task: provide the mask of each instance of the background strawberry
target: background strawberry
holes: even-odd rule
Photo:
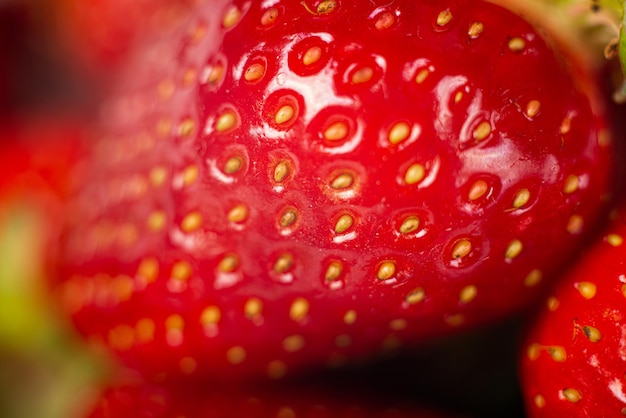
[[[293,368],[316,364],[337,365],[379,350],[493,322],[528,305],[579,246],[610,191],[610,136],[593,76],[574,60],[566,66],[538,32],[517,16],[492,4],[449,0],[416,4],[401,1],[385,6],[352,2],[318,1],[299,4],[244,2],[201,3],[181,26],[147,47],[124,67],[115,93],[102,109],[103,132],[89,160],[75,174],[80,191],[70,205],[56,290],[79,330],[90,340],[112,348],[127,363],[160,380],[166,374],[234,377],[251,373],[279,379]]]
[[[567,416],[572,417],[613,416],[623,415],[626,410],[625,382],[626,364],[623,351],[626,311],[624,307],[624,297],[626,270],[626,221],[624,209],[614,213],[612,225],[600,240],[582,256],[580,260],[551,292],[530,330],[525,343],[521,363],[522,381],[525,400],[529,417],[546,417]]]

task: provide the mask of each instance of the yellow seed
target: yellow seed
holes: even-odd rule
[[[157,123],[156,127],[157,135],[161,137],[167,137],[170,133],[172,129],[172,124],[171,120],[167,119],[163,118],[165,119],[160,119]]]
[[[163,80],[158,84],[157,89],[157,93],[160,99],[165,100],[170,99],[173,94],[175,90],[175,84],[172,80],[166,79],[167,80]]]
[[[567,388],[562,390],[562,394],[565,399],[570,402],[575,403],[579,402],[582,398],[582,397],[579,391],[575,389],[571,388]]]
[[[543,275],[540,269],[534,269],[528,274],[524,280],[524,286],[529,287],[533,287],[540,283],[542,279]]]
[[[328,282],[334,281],[340,278],[343,271],[343,266],[341,262],[337,261],[332,261],[328,266],[326,270],[324,278]]]
[[[612,234],[607,235],[605,239],[608,244],[614,247],[618,247],[622,245],[623,243],[623,237],[620,235],[614,233],[610,233]]]
[[[127,325],[119,325],[109,331],[108,336],[108,344],[116,350],[123,351],[128,350],[132,347],[134,343],[135,337],[134,329]]]
[[[544,397],[542,395],[538,394],[536,395],[535,395],[533,399],[536,407],[541,409],[541,408],[545,407],[546,402]]]
[[[410,215],[405,218],[399,228],[400,233],[404,234],[408,234],[417,231],[420,225],[420,220],[417,216],[413,215]]]
[[[348,173],[342,173],[333,179],[331,186],[334,189],[340,190],[341,189],[346,189],[352,186],[352,185],[354,181],[354,177],[352,174]]]
[[[474,22],[469,26],[468,33],[469,37],[474,39],[481,35],[482,34],[484,30],[484,26],[482,22]]]
[[[460,103],[464,96],[463,92],[459,91],[455,94],[454,99],[454,103],[456,104]]]
[[[582,297],[588,300],[593,298],[594,297],[595,297],[597,291],[597,287],[594,283],[590,282],[579,282],[574,285],[577,290],[578,290]]]
[[[274,118],[276,124],[283,124],[291,120],[295,114],[295,110],[293,106],[291,105],[282,105],[277,111]]]
[[[147,225],[150,230],[156,232],[161,231],[165,227],[166,221],[166,213],[160,210],[157,210],[150,213],[147,220]]]
[[[168,171],[165,167],[160,166],[152,169],[149,174],[150,182],[151,182],[153,186],[158,187],[163,185],[167,179]]]
[[[541,103],[537,100],[533,100],[529,101],[526,107],[526,116],[530,118],[534,118],[539,112],[541,107]]]
[[[349,335],[343,334],[342,335],[338,335],[335,339],[335,345],[338,347],[347,347],[351,345],[352,343],[352,339]]]
[[[452,13],[448,10],[443,10],[445,11],[441,11],[437,17],[436,23],[438,27],[439,26],[442,27],[446,25],[451,22],[452,18]]]
[[[389,326],[391,330],[395,331],[399,331],[404,330],[408,325],[408,321],[405,319],[400,319],[395,319],[390,321]]]
[[[321,57],[323,52],[321,48],[318,46],[314,46],[310,48],[304,53],[302,60],[303,64],[307,66],[311,65],[319,61]]]
[[[225,273],[231,273],[235,271],[239,266],[239,259],[236,255],[232,254],[228,254],[221,259],[218,265],[218,270]]]
[[[555,297],[551,297],[549,298],[548,299],[546,305],[549,310],[553,312],[557,310],[560,304],[559,300]]]
[[[263,308],[263,304],[261,300],[255,297],[250,297],[246,302],[244,306],[244,313],[246,317],[250,319],[255,318],[261,315]]]
[[[518,191],[515,196],[512,204],[513,208],[518,209],[522,207],[528,203],[530,199],[530,192],[528,189],[524,188]]]
[[[208,306],[202,311],[200,319],[200,323],[205,326],[208,325],[215,325],[220,321],[221,317],[221,310],[216,306]]]
[[[276,261],[273,267],[274,271],[280,274],[283,274],[287,272],[292,268],[294,263],[294,259],[292,255],[288,253],[280,255]]]
[[[339,121],[333,123],[325,129],[323,135],[326,140],[331,141],[337,141],[345,139],[347,137],[349,130],[347,123],[343,121]]]
[[[470,241],[466,239],[461,239],[455,243],[452,249],[451,256],[452,259],[460,259],[465,257],[469,255],[472,250],[472,245]]]
[[[215,127],[216,131],[220,132],[224,132],[228,131],[232,129],[236,126],[237,122],[237,118],[234,112],[230,111],[226,111],[220,115],[217,120]]]
[[[265,71],[265,66],[260,63],[254,63],[247,68],[244,73],[244,79],[249,82],[256,81],[260,79],[264,75]]]
[[[197,368],[197,364],[196,360],[191,357],[184,357],[180,360],[179,364],[180,370],[185,374],[189,375],[193,373],[196,369]]]
[[[516,52],[520,52],[524,50],[526,46],[526,41],[522,38],[518,37],[514,37],[508,42],[508,46],[511,51]]]
[[[415,184],[421,182],[425,178],[426,172],[424,166],[418,163],[414,163],[408,168],[405,174],[404,179],[406,183],[410,185]]]
[[[346,325],[351,325],[355,323],[357,319],[357,315],[356,311],[352,310],[348,310],[344,315],[343,320]]]
[[[527,349],[527,357],[532,361],[534,361],[538,359],[541,351],[542,350],[542,346],[540,344],[536,343],[531,343]]]
[[[483,180],[478,180],[473,183],[468,194],[469,201],[474,201],[479,199],[485,195],[489,190],[489,186],[487,182]]]
[[[279,14],[278,10],[277,9],[272,7],[265,12],[261,18],[261,25],[266,26],[267,26],[274,23],[277,18]]]
[[[429,76],[430,72],[428,69],[421,69],[417,74],[415,80],[417,84],[422,84],[426,79]]]
[[[477,287],[473,285],[471,285],[464,287],[461,291],[459,297],[459,301],[464,304],[468,303],[475,299],[477,295]]]
[[[375,23],[375,28],[378,30],[382,30],[390,28],[394,23],[395,21],[395,17],[393,13],[389,12],[383,12],[377,19]]]
[[[564,118],[560,126],[560,133],[563,135],[569,133],[571,129],[571,125],[572,121],[569,117],[565,117],[567,118]]]
[[[177,261],[172,267],[170,275],[172,279],[173,278],[179,280],[187,280],[191,277],[193,270],[192,266],[188,262],[184,261]]]
[[[222,23],[223,26],[228,29],[233,27],[240,21],[242,14],[242,12],[237,8],[233,6],[226,13],[223,18]]]
[[[284,228],[287,228],[293,225],[296,221],[298,217],[298,215],[296,211],[292,209],[287,209],[282,215],[279,221],[280,226]]]
[[[296,413],[292,408],[288,407],[282,407],[278,412],[276,416],[276,418],[297,418],[297,414]]]
[[[206,32],[207,28],[205,24],[198,24],[190,33],[190,41],[194,43],[196,43],[200,41],[204,36]]]
[[[566,227],[567,232],[571,234],[578,234],[582,231],[584,223],[582,216],[578,215],[572,215],[568,221],[568,223]]]
[[[143,278],[146,282],[150,283],[155,281],[158,275],[159,271],[159,266],[158,261],[154,258],[146,258],[141,261],[138,267],[136,276]]]
[[[416,288],[408,294],[405,298],[406,302],[412,305],[415,304],[419,303],[425,299],[425,292],[423,288]]]
[[[564,348],[559,346],[551,346],[546,348],[547,351],[550,356],[554,361],[559,362],[564,362],[567,358],[566,352]]]
[[[281,161],[275,166],[273,176],[275,182],[280,183],[281,183],[287,179],[291,171],[290,166],[290,164],[286,161]]]
[[[179,315],[173,314],[175,315],[171,315],[166,319],[165,323],[165,327],[168,331],[171,330],[179,330],[179,331],[184,329],[184,319]]]
[[[594,343],[598,342],[602,339],[602,335],[600,331],[596,328],[592,326],[583,326],[582,328],[583,334],[587,337],[589,341]]]
[[[393,278],[396,272],[396,266],[394,262],[390,261],[385,261],[379,265],[377,273],[377,278],[382,281],[387,280]]]
[[[181,223],[181,228],[183,231],[188,233],[197,230],[201,226],[203,221],[202,216],[199,212],[195,211],[186,215],[183,219]]]
[[[579,177],[575,175],[569,175],[565,180],[564,184],[563,191],[565,194],[569,194],[573,193],[577,191],[579,187]]]
[[[393,145],[400,143],[408,139],[411,133],[411,127],[408,123],[404,122],[396,122],[391,128],[388,136],[389,142]]]
[[[374,70],[372,68],[368,67],[362,67],[353,73],[352,76],[351,80],[352,84],[358,84],[365,83],[371,80],[374,74]]]
[[[183,86],[188,87],[192,86],[197,79],[197,70],[193,68],[188,68],[184,73],[182,79]]]
[[[198,167],[195,165],[190,165],[183,170],[182,175],[183,183],[186,187],[192,184],[198,179],[199,173]]]
[[[267,373],[268,371],[268,376],[272,379],[281,379],[286,375],[287,371],[287,365],[283,362],[278,360],[274,360],[268,364]]]
[[[460,326],[464,323],[466,319],[464,315],[462,314],[457,314],[453,315],[450,315],[445,317],[444,319],[447,324],[452,327],[456,327]]]
[[[135,327],[135,333],[138,343],[146,343],[152,341],[154,338],[154,334],[156,327],[154,321],[148,318],[143,318],[138,321]]]
[[[293,321],[299,322],[303,320],[308,314],[310,305],[308,301],[304,298],[298,296],[292,303],[290,307],[289,316]]]
[[[190,137],[194,130],[195,126],[195,122],[191,119],[184,119],[180,124],[178,128],[179,134],[183,137]]]
[[[353,224],[354,220],[352,216],[348,214],[343,214],[337,221],[334,229],[336,233],[340,234],[346,232]]]
[[[285,351],[290,352],[295,352],[300,350],[304,347],[305,343],[303,336],[298,335],[294,335],[287,337],[283,340],[282,345]]]
[[[492,131],[492,127],[490,122],[486,121],[483,121],[476,127],[473,133],[473,138],[477,141],[479,142],[484,140],[490,135]]]
[[[215,65],[208,67],[207,71],[208,73],[206,77],[206,82],[213,85],[217,84],[222,78],[224,74],[224,66],[221,64],[215,64]]]
[[[510,261],[511,260],[517,257],[521,253],[523,249],[523,245],[521,241],[516,239],[512,241],[511,241],[508,246],[505,252],[505,259]]]
[[[244,348],[239,346],[234,346],[227,350],[226,355],[228,362],[234,365],[242,363],[246,358],[247,354]]]
[[[244,204],[238,204],[231,209],[228,213],[227,218],[230,222],[235,223],[241,223],[245,221],[248,217],[249,213],[248,207]]]
[[[337,4],[336,0],[323,0],[317,7],[317,13],[320,14],[327,14],[331,12],[336,8]]]
[[[226,162],[224,166],[224,172],[227,174],[234,174],[241,170],[243,166],[243,161],[240,157],[236,156],[229,158]]]

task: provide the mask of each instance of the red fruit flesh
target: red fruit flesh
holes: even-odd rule
[[[626,329],[626,243],[626,212],[622,210],[602,239],[589,249],[550,294],[530,329],[527,337],[521,364],[522,384],[529,417],[599,417],[620,416],[626,413],[626,391],[625,387],[626,359],[625,343]]]
[[[231,378],[250,373],[279,377],[304,365],[339,364],[355,357],[498,320],[528,305],[579,245],[594,222],[610,189],[611,151],[598,92],[581,90],[590,80],[573,77],[540,35],[519,17],[493,4],[451,0],[426,2],[400,1],[378,7],[370,2],[328,1],[318,2],[225,2],[222,7],[202,3],[175,34],[152,46],[126,67],[115,96],[103,107],[103,134],[79,179],[80,191],[70,205],[57,288],[78,329],[90,339],[111,347],[124,361],[151,376],[186,374]]]

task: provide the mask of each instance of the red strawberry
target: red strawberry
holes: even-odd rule
[[[59,0],[44,4],[54,16],[61,40],[82,59],[96,68],[101,67],[111,68],[119,65],[130,52],[145,39],[171,26],[189,7],[193,0],[138,0],[129,2],[124,0]]]
[[[339,364],[356,357],[499,320],[529,304],[580,245],[610,190],[611,146],[598,91],[593,89],[594,76],[549,47],[542,35],[520,17],[494,4],[463,0],[403,1],[377,6],[372,2],[323,0],[297,3],[249,1],[200,4],[175,35],[143,49],[143,54],[126,66],[116,94],[102,109],[103,135],[77,178],[83,185],[68,209],[69,221],[62,245],[57,291],[79,330],[90,339],[112,348],[124,361],[152,377],[183,373],[233,378],[250,372],[277,378],[304,365]]]
[[[341,387],[329,387],[327,381],[322,385],[300,384],[270,386],[262,388],[246,387],[228,387],[199,391],[195,388],[181,387],[170,387],[155,385],[128,384],[106,390],[94,409],[88,414],[89,418],[176,418],[180,417],[191,418],[209,417],[214,418],[296,418],[300,417],[331,418],[445,418],[453,415],[419,406],[414,402],[386,399],[378,393],[374,394],[359,390],[353,386]]]
[[[531,328],[525,345],[521,366],[524,393],[529,417],[601,417],[620,416],[626,413],[626,348],[625,344],[626,328],[626,240],[626,211],[622,210],[602,240],[596,243],[553,290]]]

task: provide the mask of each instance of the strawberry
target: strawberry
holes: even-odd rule
[[[174,418],[178,417],[195,418],[205,417],[220,418],[288,418],[305,417],[328,418],[444,418],[458,415],[423,407],[415,402],[386,399],[378,393],[374,396],[351,386],[341,388],[328,386],[328,381],[322,385],[303,384],[279,385],[272,387],[229,387],[199,391],[195,388],[181,387],[173,387],[151,384],[126,384],[106,389],[87,418],[133,418],[139,416],[147,418]]]
[[[556,286],[552,291],[529,329],[521,361],[522,384],[529,417],[600,417],[619,416],[626,413],[626,392],[625,388],[626,358],[624,352],[624,337],[626,330],[626,308],[624,302],[626,287],[626,212],[623,208],[615,217],[611,226],[601,239],[592,246]]]
[[[281,378],[291,370],[337,364],[499,320],[529,305],[581,244],[611,191],[611,141],[594,75],[550,39],[514,13],[494,4],[464,0],[402,1],[377,6],[372,2],[323,0],[297,3],[250,1],[200,3],[181,26],[154,44],[146,44],[123,68],[111,98],[102,106],[102,132],[77,174],[78,192],[67,208],[68,220],[61,246],[58,272],[52,286],[79,331],[152,379],[184,375],[236,378],[252,374]]]

